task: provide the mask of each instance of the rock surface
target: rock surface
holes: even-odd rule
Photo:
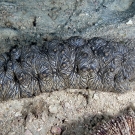
[[[72,36],[80,36],[85,38],[102,37],[108,40],[120,41],[124,42],[128,46],[134,46],[135,42],[135,38],[134,34],[135,28],[135,2],[132,0],[83,0],[67,0],[69,1],[60,0],[56,1],[52,0],[22,0],[0,0],[0,53],[10,50],[11,46],[16,45],[29,45],[30,42],[37,42],[39,46],[43,40],[48,40],[56,38],[66,39]],[[41,135],[52,135],[51,131],[51,127],[56,126],[60,127],[62,131],[62,135],[85,135],[90,134],[95,126],[103,120],[107,120],[111,117],[131,104],[135,107],[135,92],[133,91],[123,94],[100,92],[88,90],[70,89],[70,90],[47,93],[41,95],[30,99],[24,99],[5,102],[0,102],[0,133],[3,135]]]

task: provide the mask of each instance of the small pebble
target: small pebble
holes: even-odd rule
[[[130,20],[125,24],[130,25],[134,24],[133,23],[132,20]]]
[[[56,126],[53,126],[51,129],[51,133],[55,135],[60,135],[62,131],[60,127]]]
[[[96,100],[100,99],[99,98],[99,97],[97,93],[94,93],[93,95],[93,99]]]
[[[28,130],[26,130],[24,135],[32,135],[32,133]]]
[[[49,108],[50,113],[53,113],[54,114],[58,112],[58,110],[56,106],[50,105]]]
[[[15,115],[15,117],[18,117],[22,115],[20,112],[16,112]]]

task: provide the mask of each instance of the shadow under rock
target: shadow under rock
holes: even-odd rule
[[[63,133],[62,131],[62,135],[88,135],[93,132],[93,131],[96,126],[101,124],[102,123],[104,122],[102,121],[110,121],[108,120],[112,118],[112,116],[108,114],[96,114],[94,115],[85,116],[81,118],[80,118],[76,121],[70,122],[72,123],[63,122],[62,129]]]

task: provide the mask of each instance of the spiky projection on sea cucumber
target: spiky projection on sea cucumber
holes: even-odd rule
[[[127,47],[122,44],[115,42],[105,40],[101,38],[97,37],[90,39],[84,39],[80,37],[72,37],[66,40],[56,40],[46,41],[45,45],[37,46],[33,44],[26,46],[18,47],[16,46],[12,47],[11,50],[0,55],[0,99],[3,100],[18,98],[31,97],[39,94],[43,92],[48,92],[56,90],[63,90],[69,88],[87,88],[95,90],[101,90],[119,92],[123,92],[129,90],[130,88],[129,86],[131,81],[135,79],[135,50]]]

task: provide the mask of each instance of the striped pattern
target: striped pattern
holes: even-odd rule
[[[127,47],[122,44],[105,40],[101,38],[97,37],[87,40],[80,37],[72,37],[66,40],[58,40],[46,41],[44,45],[38,46],[34,45],[34,43],[28,46],[19,47],[15,46],[8,52],[4,53],[0,55],[0,100],[6,100],[10,98],[16,98],[31,97],[39,94],[43,92],[49,92],[54,90],[58,90],[70,88],[88,88],[96,90],[98,89],[101,90],[110,91],[123,92],[129,89],[130,82],[135,78],[134,70],[135,72],[135,50]]]

